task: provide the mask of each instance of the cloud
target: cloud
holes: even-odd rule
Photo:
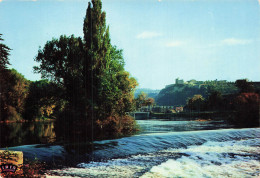
[[[166,47],[179,47],[184,45],[186,43],[182,41],[173,41],[171,42],[166,43]]]
[[[162,36],[162,34],[156,32],[152,32],[146,31],[144,32],[143,32],[137,35],[136,38],[139,39],[149,39],[157,37]]]
[[[227,38],[229,39],[225,39],[221,41],[221,44],[228,45],[244,45],[248,44],[252,42],[252,40],[243,39],[231,38]]]

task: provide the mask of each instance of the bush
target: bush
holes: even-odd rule
[[[235,105],[236,114],[234,119],[233,120],[234,123],[240,126],[247,127],[256,127],[260,125],[259,120],[259,98],[259,94],[255,93],[240,93],[235,99],[234,105]]]

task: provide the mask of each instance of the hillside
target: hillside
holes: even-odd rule
[[[135,90],[135,95],[134,93],[135,97],[135,98],[142,92],[146,93],[148,97],[155,98],[156,98],[160,91],[161,90],[156,90],[145,88],[139,88]]]
[[[182,80],[180,85],[176,80],[176,84],[172,84],[167,86],[163,89],[162,89],[158,95],[157,94],[156,101],[157,105],[165,106],[180,105],[185,105],[187,101],[187,99],[192,97],[193,95],[198,94],[203,95],[201,96],[206,97],[213,91],[218,91],[224,95],[236,93],[238,90],[234,83],[232,82],[220,81],[198,81],[192,80],[184,83]]]

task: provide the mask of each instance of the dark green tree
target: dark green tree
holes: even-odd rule
[[[1,42],[4,41],[1,36],[3,35],[1,33],[0,36],[0,120],[2,120],[6,119],[5,113],[6,109],[6,104],[4,100],[5,96],[3,95],[7,92],[6,91],[5,85],[7,85],[7,80],[6,75],[8,71],[6,68],[8,67],[6,66],[10,64],[9,62],[10,48]]]
[[[205,107],[209,110],[219,110],[225,108],[223,107],[224,103],[224,98],[223,98],[221,93],[217,91],[212,91],[207,100],[206,101],[206,105]]]
[[[50,82],[47,80],[41,80],[39,81],[31,82],[29,89],[29,93],[27,98],[25,102],[25,107],[24,118],[28,120],[32,120],[44,118],[51,118],[56,119],[60,113],[61,112],[62,112],[65,106],[66,102],[61,96],[60,93],[61,89],[54,83]]]
[[[64,99],[68,101],[62,117],[59,117],[61,122],[65,123],[76,129],[73,131],[77,132],[84,131],[84,133],[101,130],[106,131],[113,127],[112,132],[118,132],[125,131],[128,126],[123,123],[134,123],[132,119],[126,116],[126,112],[133,110],[134,102],[134,89],[137,84],[136,80],[130,76],[130,74],[124,70],[124,62],[122,54],[122,50],[118,50],[116,47],[111,45],[110,40],[109,29],[106,25],[106,16],[102,9],[102,4],[100,0],[93,0],[88,5],[83,27],[84,37],[84,41],[80,38],[61,36],[59,40],[55,39],[47,42],[43,49],[40,49],[35,60],[41,63],[39,67],[35,67],[35,71],[42,74],[42,77],[53,81],[64,89],[59,93],[63,93]]]
[[[24,107],[25,101],[28,95],[29,81],[24,78],[25,77],[16,71],[17,70],[11,69],[12,70],[5,69],[4,79],[2,80],[1,87],[1,93],[0,98],[1,110],[0,112],[1,116],[0,120],[10,120],[15,121],[20,120],[22,119],[22,115],[24,111]]]
[[[201,110],[203,109],[204,105],[204,99],[202,95],[194,95],[192,98],[188,99],[187,105],[190,110],[202,111]]]
[[[1,38],[2,34],[0,34],[0,70],[6,69],[8,67],[6,66],[10,64],[9,61],[10,50],[11,50],[10,48],[1,42],[1,41],[5,41]]]
[[[102,4],[100,0],[92,0],[92,4],[89,2],[84,22],[83,27],[86,57],[84,61],[85,64],[84,73],[85,84],[87,89],[87,97],[90,102],[91,100],[91,114],[95,113],[99,115],[96,117],[104,117],[101,112],[97,112],[101,109],[97,106],[102,106],[104,99],[104,89],[109,87],[107,86],[109,81],[112,81],[107,77],[113,76],[112,72],[116,72],[115,69],[118,70],[123,69],[123,65],[118,60],[119,58],[122,62],[122,56],[121,52],[112,47],[110,42],[109,29],[106,25],[106,14],[102,10]],[[117,63],[112,63],[113,59],[111,55],[112,53],[114,58]],[[116,67],[110,65],[116,65],[120,65]],[[104,113],[108,113],[105,110]],[[118,56],[115,55],[116,52]]]
[[[240,80],[236,80],[235,85],[240,91],[240,93],[247,93],[254,92],[254,87],[252,83],[248,82],[248,81],[247,79],[244,79]]]
[[[84,100],[85,98],[84,96],[85,92],[83,84],[83,70],[84,54],[83,43],[81,38],[77,38],[73,36],[68,37],[63,35],[58,39],[53,39],[45,44],[44,49],[39,49],[37,57],[34,59],[38,62],[40,62],[40,66],[34,67],[35,72],[42,74],[42,78],[47,79],[57,84],[61,90],[58,94],[62,99],[67,100],[69,104],[67,108],[75,113],[83,113],[85,104]],[[74,117],[79,117],[78,115]]]
[[[122,129],[123,121],[126,112],[128,112],[134,109],[134,88],[138,85],[134,78],[130,77],[129,73],[124,70],[124,62],[122,54],[122,50],[117,50],[116,47],[111,45],[109,31],[109,27],[106,26],[106,15],[104,11],[102,11],[102,4],[100,0],[92,0],[92,4],[89,2],[83,26],[85,49],[86,53],[84,73],[85,85],[87,90],[86,94],[87,101],[91,101],[89,105],[88,115],[98,120],[98,124],[103,122],[111,124],[106,127],[115,127],[117,131]],[[109,122],[113,120],[113,123]]]

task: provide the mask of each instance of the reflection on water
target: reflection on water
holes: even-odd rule
[[[97,141],[90,143],[65,143],[41,144],[51,142],[55,140],[54,126],[54,122],[44,123],[24,123],[1,125],[1,147],[9,146],[9,150],[16,150],[23,151],[25,158],[32,159],[36,157],[52,166],[69,166],[72,168],[51,170],[47,174],[54,175],[88,177],[191,177],[192,174],[196,177],[216,177],[219,172],[222,177],[239,177],[258,176],[260,171],[259,166],[260,128],[234,129],[223,121],[180,121],[158,120],[138,120],[142,132],[133,136],[116,139]]]
[[[55,122],[30,122],[28,123],[16,123],[0,124],[0,148],[10,147],[14,146],[25,145],[33,144],[50,143],[54,141],[55,140],[54,123]]]
[[[31,122],[27,123],[16,123],[0,124],[0,148],[10,147],[24,145],[41,144],[52,143],[58,140],[60,141],[62,139],[57,138],[54,129],[54,122]],[[224,123],[224,121],[206,121],[202,122],[194,121],[180,121],[158,120],[139,120],[137,121],[140,126],[141,130],[138,134],[160,133],[173,132],[191,131],[202,130],[209,130],[227,128],[231,128],[232,126]],[[71,145],[67,145],[67,147],[71,147]]]

